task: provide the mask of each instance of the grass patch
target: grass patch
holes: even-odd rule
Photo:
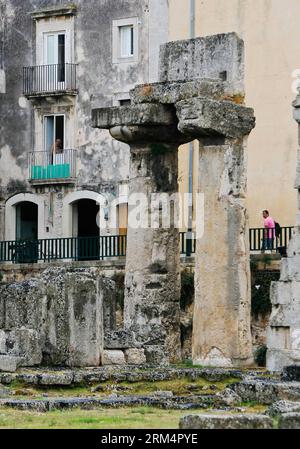
[[[221,381],[209,381],[202,378],[195,380],[185,377],[186,378],[161,381],[115,382],[111,381],[100,383],[102,387],[101,391],[92,392],[93,386],[81,386],[49,387],[45,386],[43,387],[33,386],[25,387],[27,385],[15,384],[10,387],[13,392],[12,398],[21,399],[41,399],[59,397],[82,397],[93,396],[101,398],[112,393],[117,393],[121,395],[132,395],[139,394],[143,395],[152,394],[158,391],[172,391],[174,395],[178,395],[183,396],[193,394],[212,394],[221,391],[230,384],[240,381],[240,379],[232,378],[228,378]]]
[[[99,429],[177,429],[180,417],[185,415],[186,411],[156,409],[148,407],[138,407],[136,408],[105,409],[91,410],[56,411],[45,413],[30,412],[6,409],[0,409],[0,428],[3,429]],[[194,409],[192,413],[198,413]]]

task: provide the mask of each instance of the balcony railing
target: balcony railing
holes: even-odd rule
[[[60,153],[53,154],[45,151],[37,151],[29,153],[29,180],[34,181],[68,179],[76,177],[76,162],[77,158],[75,149],[65,149]]]
[[[67,63],[65,64],[57,64],[36,66],[24,67],[23,70],[23,94],[26,96],[35,96],[49,94],[60,94],[66,93],[75,94],[77,90],[76,87],[76,64]]]
[[[46,239],[30,240],[5,241],[0,242],[0,262],[27,263],[35,263],[39,261],[48,262],[58,260],[102,260],[108,258],[121,257],[126,255],[126,235],[110,235],[109,236],[79,237]]]
[[[257,252],[267,250],[271,250],[285,255],[286,249],[293,234],[293,227],[281,227],[279,236],[272,239],[268,239],[268,236],[271,231],[264,228],[253,228],[249,229],[249,234],[250,252]]]

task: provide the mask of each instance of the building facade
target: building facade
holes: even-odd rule
[[[294,131],[294,125],[290,106],[296,94],[295,87],[299,67],[300,39],[298,20],[300,13],[300,3],[296,0],[288,0],[284,2],[277,0],[202,0],[169,0],[169,40],[185,39],[191,37],[191,28],[196,38],[218,33],[235,32],[245,41],[245,101],[254,108],[256,115],[256,129],[251,133],[248,143],[248,190],[247,199],[250,227],[262,227],[261,210],[269,209],[273,217],[283,226],[291,226],[295,224],[296,206],[296,194],[293,187],[297,149],[297,137]],[[189,151],[185,146],[180,153],[180,189],[187,191],[189,182]],[[197,165],[198,155],[194,154],[193,161],[193,174],[194,192],[197,187]],[[194,153],[199,151],[196,143]]]
[[[116,106],[129,103],[129,90],[137,84],[156,81],[158,69],[158,56],[160,43],[166,42],[168,17],[167,1],[87,1],[80,0],[67,4],[52,0],[43,1],[1,0],[0,117],[0,240],[5,241],[67,237],[95,236],[107,233],[122,233],[126,227],[127,206],[126,187],[128,177],[129,153],[127,145],[113,142],[108,132],[91,128],[91,108],[103,106]],[[96,218],[99,210],[106,220],[108,212],[105,206],[109,200],[119,197],[120,201],[115,229],[99,229]]]

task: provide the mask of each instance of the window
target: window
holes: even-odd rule
[[[62,149],[64,148],[65,140],[65,119],[64,115],[49,115],[44,117],[44,149],[48,154],[52,154],[54,147],[58,146]]]
[[[114,20],[112,28],[113,36],[112,35],[113,40],[112,44],[113,52],[113,63],[137,62],[138,58],[138,18],[129,18],[127,19]]]
[[[44,65],[56,66],[53,69],[49,68],[49,72],[50,82],[55,80],[60,83],[65,81],[65,60],[66,50],[65,46],[66,42],[65,33],[62,32],[58,33],[44,33]]]
[[[131,104],[131,100],[129,99],[123,99],[119,100],[119,105],[122,106],[130,106]]]
[[[131,57],[134,55],[134,30],[133,25],[128,25],[130,26],[123,26],[119,27],[120,49],[120,57],[124,58]]]

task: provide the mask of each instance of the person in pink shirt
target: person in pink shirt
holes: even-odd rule
[[[270,250],[274,249],[274,239],[276,238],[275,223],[274,219],[269,215],[269,211],[264,209],[263,213],[264,225],[264,236],[263,241],[262,250]]]

